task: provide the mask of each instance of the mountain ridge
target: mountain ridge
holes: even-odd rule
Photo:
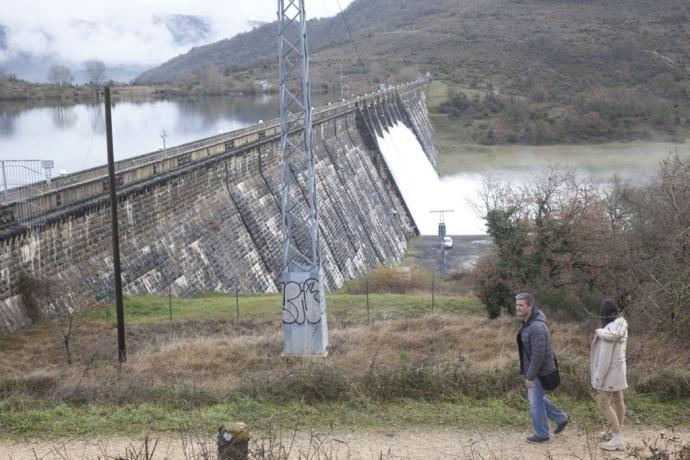
[[[430,0],[421,5],[399,0],[355,0],[344,13],[366,66],[375,61],[387,68],[385,73],[395,74],[394,63],[415,67],[417,71],[431,70],[438,74],[444,66],[454,66],[485,73],[497,73],[501,81],[515,71],[530,72],[530,67],[541,66],[547,71],[561,71],[565,60],[569,60],[568,64],[590,65],[598,72],[606,72],[601,66],[617,59],[616,53],[638,52],[651,45],[655,52],[688,60],[688,51],[682,40],[687,37],[688,8],[684,0],[574,0],[469,0],[461,3],[451,0]],[[227,72],[267,63],[275,65],[277,50],[277,23],[273,22],[228,39],[196,48],[140,75],[137,82],[175,81],[210,64]],[[310,45],[315,67],[322,60],[348,54],[350,61],[356,60],[342,16],[308,21]],[[632,51],[620,50],[627,45]]]
[[[454,131],[462,131],[476,143],[547,143],[660,138],[681,140],[690,133],[690,6],[686,0],[437,0],[420,3],[403,0],[354,0],[342,15],[309,22],[311,89],[346,95],[376,90],[380,85],[409,80],[427,72],[448,85],[448,102],[437,108],[453,119]],[[139,76],[138,81],[186,81],[187,85],[220,89],[231,86],[252,90],[253,80],[266,79],[277,88],[277,24],[273,23],[227,40],[195,49]]]

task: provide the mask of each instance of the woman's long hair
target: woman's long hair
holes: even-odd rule
[[[602,327],[604,327],[608,324],[616,319],[618,315],[619,311],[618,305],[612,298],[606,298],[601,301],[600,306],[600,315]]]

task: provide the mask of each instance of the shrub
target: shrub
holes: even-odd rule
[[[368,291],[370,293],[392,293],[403,294],[430,290],[432,282],[432,276],[431,274],[416,267],[409,268],[405,267],[395,268],[381,266],[376,268],[369,273],[368,279],[361,279],[348,281],[344,286],[345,291],[349,294],[364,294]]]
[[[549,311],[557,314],[564,313],[566,317],[572,319],[585,317],[587,311],[592,312],[597,312],[599,307],[600,300],[606,296],[604,292],[594,289],[587,288],[583,290],[578,291],[572,288],[538,287],[533,290],[535,298],[539,299],[539,305]]]
[[[492,319],[497,316],[502,308],[510,308],[515,291],[530,291],[536,294],[538,303],[549,305],[553,310],[577,317],[586,309],[595,309],[603,296],[614,297],[622,308],[633,306],[631,319],[644,328],[654,327],[681,337],[690,338],[690,293],[687,268],[690,264],[687,231],[690,226],[690,166],[675,155],[662,162],[657,180],[643,188],[634,188],[615,183],[612,190],[590,181],[582,181],[574,171],[547,171],[543,177],[516,191],[504,185],[489,183],[483,194],[486,210],[487,231],[496,245],[496,252],[479,263],[476,270],[475,289]]]
[[[559,392],[566,394],[574,399],[585,400],[591,398],[592,390],[590,379],[590,368],[589,359],[584,357],[580,357],[566,353],[557,354],[558,363],[561,376],[561,384],[558,389]]]
[[[471,371],[468,366],[452,363],[441,363],[433,366],[414,366],[403,364],[393,368],[381,368],[354,375],[348,374],[348,370],[330,366],[309,365],[292,370],[289,375],[272,375],[260,380],[253,380],[241,388],[238,392],[257,398],[266,398],[280,402],[296,400],[312,403],[331,401],[358,400],[374,400],[382,402],[404,399],[447,400],[455,401],[465,397],[478,398],[500,398],[510,392],[522,390],[522,383],[515,363],[484,371]]]
[[[186,384],[182,384],[171,387],[160,387],[151,389],[147,396],[147,400],[152,400],[170,407],[177,407],[186,409],[190,409],[207,406],[218,403],[224,398],[217,393],[191,385]]]
[[[652,394],[663,400],[677,400],[690,398],[690,369],[684,368],[671,367],[659,369],[654,372],[648,372],[640,378],[635,387],[638,392]]]
[[[258,398],[265,397],[280,402],[284,402],[292,400],[299,400],[309,403],[315,403],[327,401],[337,401],[347,399],[346,391],[348,387],[346,373],[336,367],[314,363],[301,366],[291,369],[287,375],[265,375],[260,379],[252,378],[238,389],[239,393]]]
[[[486,307],[489,318],[493,319],[499,317],[502,310],[510,313],[514,313],[513,291],[508,284],[499,266],[500,262],[497,256],[494,254],[483,258],[479,262],[475,270],[475,293],[480,300]]]
[[[43,315],[40,307],[45,307],[48,302],[43,280],[33,275],[26,272],[19,273],[18,290],[21,294],[24,307],[27,315],[32,322],[38,321]]]
[[[6,398],[14,394],[21,394],[33,396],[47,396],[52,394],[57,384],[56,376],[44,374],[34,374],[19,378],[6,378],[0,379],[0,398]]]

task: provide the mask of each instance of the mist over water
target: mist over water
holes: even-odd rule
[[[163,147],[161,132],[166,131],[166,148],[254,125],[260,121],[267,121],[279,117],[279,100],[276,94],[241,95],[230,95],[171,99],[165,100],[115,100],[112,106],[114,153],[116,161],[159,150]],[[104,104],[85,104],[61,105],[31,101],[0,101],[0,159],[31,160],[51,160],[55,161],[54,176],[61,170],[71,173],[107,163],[105,127]],[[316,106],[325,105],[330,99],[331,95],[315,95],[312,99]]]
[[[454,210],[445,215],[446,233],[452,235],[477,235],[486,233],[483,220],[473,210],[470,203],[477,198],[483,182],[482,175],[477,173],[463,173],[441,179],[427,157],[413,132],[403,124],[398,123],[378,138],[379,146],[386,162],[403,196],[407,206],[419,230],[422,235],[438,235],[439,214],[430,212],[434,210]]]
[[[632,186],[643,186],[651,181],[658,171],[660,162],[672,154],[677,154],[681,159],[690,160],[690,143],[636,142],[581,145],[527,146],[481,146],[482,152],[476,152],[477,146],[451,154],[463,162],[460,166],[464,171],[440,177],[432,166],[413,132],[402,124],[397,124],[378,138],[379,145],[388,166],[422,235],[438,235],[439,214],[431,214],[432,210],[451,209],[455,211],[446,215],[447,235],[473,235],[486,234],[485,221],[478,215],[477,208],[481,213],[480,195],[489,176],[494,183],[508,184],[515,190],[541,180],[548,170],[572,170],[583,179],[588,179],[604,184],[612,184],[615,177]]]
[[[278,117],[278,101],[274,95],[254,96],[226,96],[147,101],[115,101],[112,110],[115,161],[159,150],[163,147],[162,131],[166,131],[166,148],[256,124],[260,120],[266,121]],[[55,164],[54,176],[62,169],[69,173],[105,164],[107,160],[105,133],[104,104],[86,104],[34,106],[11,101],[2,101],[0,105],[0,156],[4,159],[28,159],[53,160]]]

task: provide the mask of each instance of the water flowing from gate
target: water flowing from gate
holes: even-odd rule
[[[475,173],[459,174],[440,178],[424,152],[421,145],[412,131],[400,122],[386,131],[378,140],[379,147],[412,216],[419,230],[422,235],[434,235],[438,233],[439,215],[430,211],[451,209],[455,211],[446,215],[447,235],[474,235],[486,233],[483,221],[472,208],[470,203],[477,200],[482,184],[482,175]]]

